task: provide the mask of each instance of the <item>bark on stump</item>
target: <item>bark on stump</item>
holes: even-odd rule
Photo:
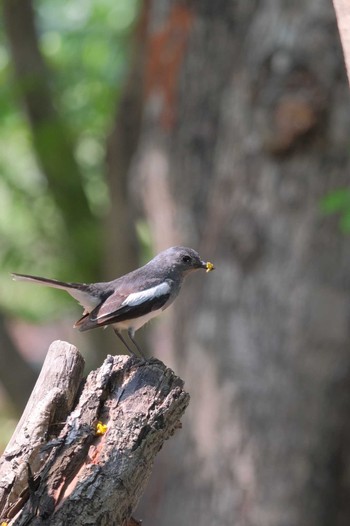
[[[16,430],[0,461],[0,520],[16,526],[47,524],[51,526],[108,525],[122,526],[127,524],[149,478],[155,457],[165,441],[180,425],[180,419],[189,401],[189,396],[183,389],[183,382],[159,360],[151,359],[144,363],[125,356],[108,356],[100,368],[90,373],[85,382],[82,381],[83,359],[76,348],[65,342],[54,342],[50,348],[39,378]]]

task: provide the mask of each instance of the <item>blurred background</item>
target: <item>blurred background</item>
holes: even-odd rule
[[[350,120],[349,91],[332,3],[328,0],[301,1],[181,0],[3,0],[0,33],[0,308],[0,449],[4,448],[30,393],[50,342],[63,338],[77,345],[87,360],[87,369],[98,366],[106,354],[119,353],[119,345],[109,330],[80,334],[70,328],[82,310],[63,292],[11,281],[9,272],[23,272],[72,281],[110,280],[138,266],[160,250],[176,244],[191,246],[216,265],[216,272],[191,278],[174,306],[138,334],[150,353],[161,359],[183,378],[192,398],[181,429],[160,453],[149,485],[136,514],[147,524],[222,526],[346,526],[350,520],[350,295],[350,209],[349,174]]]

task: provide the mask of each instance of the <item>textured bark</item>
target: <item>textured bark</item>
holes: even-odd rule
[[[48,422],[48,409],[32,412],[27,420],[29,408],[23,417],[27,442],[33,444],[27,423],[34,423],[33,434],[40,439],[41,457],[36,448],[36,455],[27,460],[31,471],[27,473],[26,492],[20,496],[13,507],[0,509],[1,520],[9,521],[9,525],[66,525],[85,526],[89,524],[123,526],[136,523],[131,516],[150,474],[155,457],[164,443],[180,425],[180,419],[190,399],[183,389],[183,382],[160,362],[154,359],[144,363],[127,357],[109,355],[101,367],[89,374],[76,406],[68,416],[60,433],[56,438],[48,437],[43,446],[43,435]],[[4,454],[5,475],[9,478],[20,457],[14,460],[14,455],[20,453],[11,444]],[[40,405],[44,404],[51,392],[57,393],[55,388],[43,398],[41,389]],[[98,423],[107,427],[106,431],[98,432]],[[61,343],[68,354],[71,350],[71,345]],[[28,470],[22,458],[22,472]],[[67,378],[68,371],[62,371],[63,378]],[[21,442],[23,450],[28,445]]]
[[[332,189],[348,185],[350,120],[348,89],[332,4],[324,0],[285,2],[253,2],[230,0],[189,2],[153,0],[149,27],[145,78],[149,80],[144,106],[143,127],[134,175],[153,231],[156,250],[177,241],[198,248],[203,258],[211,259],[218,269],[205,282],[189,281],[174,306],[175,320],[166,337],[153,339],[161,352],[164,339],[168,344],[169,360],[189,384],[192,401],[185,433],[178,440],[173,459],[162,458],[153,488],[148,491],[144,519],[169,526],[181,524],[221,525],[297,526],[344,525],[350,523],[348,462],[350,457],[348,415],[350,404],[349,370],[350,244],[338,228],[337,217],[323,217],[319,200]],[[157,481],[166,479],[162,488]],[[180,450],[184,463],[179,464]]]

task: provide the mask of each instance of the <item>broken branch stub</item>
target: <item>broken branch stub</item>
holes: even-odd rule
[[[70,414],[58,438],[47,445],[43,454],[47,456],[42,469],[34,474],[28,499],[8,525],[41,524],[75,526],[92,524],[121,526],[127,523],[142,493],[151,471],[155,457],[166,439],[170,437],[180,425],[180,419],[189,401],[189,396],[183,389],[183,381],[160,361],[152,359],[144,363],[124,356],[108,356],[100,368],[89,375],[75,409]],[[12,518],[1,515],[2,520]]]

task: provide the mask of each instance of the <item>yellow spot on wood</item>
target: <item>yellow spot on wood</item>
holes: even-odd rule
[[[107,425],[104,424],[100,421],[98,421],[96,425],[96,435],[99,436],[104,435],[106,433],[107,429]]]

